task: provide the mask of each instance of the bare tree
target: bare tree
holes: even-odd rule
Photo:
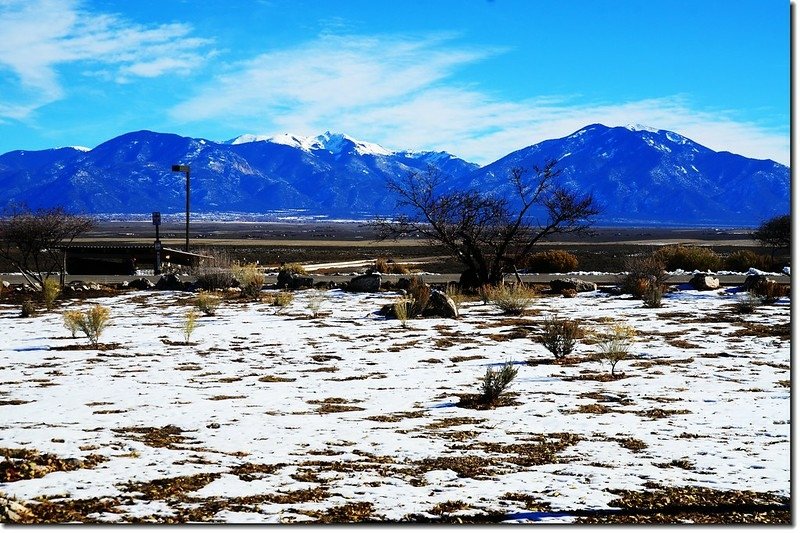
[[[770,248],[771,254],[771,264],[774,269],[774,258],[776,249],[788,248],[791,244],[791,216],[787,214],[774,217],[761,223],[759,227],[752,233],[752,237],[759,242],[765,247]]]
[[[61,207],[33,210],[26,207],[15,206],[6,210],[0,220],[0,257],[15,267],[30,284],[39,283],[39,287],[52,273],[60,271],[62,256],[61,248],[68,245],[79,235],[93,228],[95,224],[91,217],[69,214]]]
[[[503,279],[504,271],[512,270],[516,272],[516,263],[530,252],[537,243],[550,235],[584,231],[589,228],[593,217],[599,213],[591,194],[584,195],[568,190],[556,182],[560,172],[556,167],[557,161],[551,160],[542,168],[535,166],[532,174],[521,168],[512,168],[509,177],[515,199],[511,200],[473,190],[442,192],[443,177],[437,169],[430,167],[423,173],[413,173],[388,181],[388,189],[398,196],[398,208],[410,210],[411,215],[402,215],[394,219],[379,218],[371,224],[377,231],[380,240],[419,235],[427,238],[433,244],[441,246],[466,267],[460,283],[469,288],[498,283]]]

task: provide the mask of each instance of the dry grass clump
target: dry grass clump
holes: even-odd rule
[[[293,302],[294,296],[291,292],[287,291],[281,291],[268,296],[264,299],[265,303],[278,308],[277,312],[280,313]]]
[[[530,271],[540,273],[562,273],[571,272],[577,270],[579,263],[576,256],[566,251],[556,249],[537,252],[527,257],[523,262],[523,267]]]
[[[556,359],[562,359],[573,352],[577,339],[582,336],[582,330],[577,320],[558,319],[557,317],[552,317],[543,323],[543,332],[540,338],[541,344],[551,352]]]
[[[488,296],[489,300],[500,308],[504,314],[517,315],[521,315],[532,306],[537,297],[537,293],[532,289],[523,284],[518,284],[504,284],[488,289]]]
[[[221,298],[207,293],[200,293],[195,300],[195,305],[201,313],[202,313],[206,316],[212,316],[216,314],[216,311],[221,302]]]
[[[413,298],[405,298],[401,297],[396,299],[393,305],[394,313],[396,317],[400,322],[402,327],[405,328],[408,319],[410,318],[415,302]]]
[[[265,276],[258,265],[254,263],[246,264],[235,264],[232,269],[233,274],[235,278],[239,283],[242,291],[241,293],[242,297],[250,299],[259,299],[262,288],[265,282]]]
[[[284,272],[290,274],[305,276],[309,274],[304,267],[299,263],[283,263],[279,269],[279,273]]]
[[[21,304],[20,317],[23,318],[33,317],[36,313],[36,308],[34,303],[30,300],[26,300]]]
[[[307,295],[306,306],[311,313],[312,318],[317,318],[320,316],[322,304],[326,301],[326,297],[324,292],[319,290],[314,289],[314,290],[309,291]]]
[[[665,246],[657,250],[653,255],[654,259],[665,264],[666,268],[670,270],[682,269],[688,271],[698,270],[703,271],[715,271],[719,269],[722,264],[722,260],[719,254],[707,248],[694,246],[686,246],[678,244]]]
[[[72,338],[75,338],[78,330],[80,329],[79,324],[83,314],[79,311],[72,310],[68,310],[63,313],[63,319],[65,327],[70,331]]]
[[[408,300],[412,302],[408,310],[408,318],[415,318],[421,315],[424,310],[427,306],[430,298],[431,292],[430,286],[425,283],[422,278],[418,277],[412,277],[407,292]]]
[[[395,262],[393,259],[380,257],[375,260],[375,270],[380,273],[385,274],[408,274],[410,270],[407,265]]]
[[[615,324],[608,332],[598,335],[597,342],[598,352],[597,359],[601,361],[605,361],[610,365],[612,378],[616,377],[615,372],[615,368],[618,363],[628,357],[630,350],[635,339],[635,330],[629,326],[619,324]]]
[[[45,308],[49,311],[53,309],[56,299],[61,292],[60,282],[52,278],[46,278],[42,284],[42,297]]]
[[[196,328],[198,315],[194,309],[190,309],[186,314],[182,329],[184,336],[184,341],[188,344],[190,340],[191,335]]]
[[[69,319],[73,321],[75,326],[86,335],[93,347],[99,348],[99,338],[108,323],[110,316],[110,309],[100,305],[95,305],[83,313],[78,312]],[[67,320],[65,315],[65,321]]]

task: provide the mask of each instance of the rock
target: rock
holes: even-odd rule
[[[167,290],[180,291],[184,290],[184,281],[181,280],[179,274],[170,273],[169,274],[163,275],[161,277],[155,285],[155,290]]]
[[[701,291],[718,289],[720,285],[718,277],[702,273],[698,273],[693,276],[689,282],[694,289]]]
[[[9,282],[5,280],[2,281],[2,286],[4,289],[8,289],[11,286]]]
[[[759,274],[749,274],[745,279],[744,283],[741,287],[743,291],[749,291],[754,289],[761,284],[770,281],[765,275]]]
[[[403,294],[408,291],[411,285],[411,278],[399,278],[394,285],[394,289],[399,292],[400,291],[404,291]]]
[[[351,279],[348,285],[348,290],[352,292],[378,292],[381,285],[381,274],[364,274]]]
[[[577,292],[589,292],[597,290],[597,286],[594,282],[589,282],[575,278],[559,278],[550,281],[550,286],[552,291],[559,294],[566,290],[573,290]]]
[[[314,284],[312,277],[307,276],[303,276],[299,274],[281,269],[278,274],[276,285],[277,289],[287,289],[294,290],[304,288],[312,288]]]
[[[453,300],[443,292],[436,290],[432,290],[427,304],[422,314],[427,317],[435,316],[445,318],[458,318],[459,315],[457,307]]]

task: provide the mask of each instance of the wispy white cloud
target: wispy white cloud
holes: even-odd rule
[[[149,27],[133,23],[116,15],[91,12],[82,8],[80,2],[73,0],[0,0],[0,70],[9,70],[26,101],[0,101],[0,116],[17,118],[41,106],[64,97],[64,89],[58,75],[58,68],[66,64],[85,63],[119,82],[124,82],[134,77],[154,77],[169,73],[187,72],[204,61],[211,41],[191,37],[192,28],[184,24],[166,24]]]
[[[585,102],[578,96],[541,96],[519,101],[506,101],[478,88],[454,82],[456,71],[503,52],[501,48],[489,49],[458,45],[454,35],[445,34],[408,37],[396,36],[347,36],[326,34],[299,46],[263,54],[251,60],[235,64],[171,111],[171,116],[180,122],[216,121],[251,132],[270,134],[288,132],[310,135],[330,128],[393,148],[445,150],[479,163],[488,163],[511,151],[550,138],[565,136],[590,123],[603,123],[610,126],[637,123],[673,130],[716,150],[728,150],[751,157],[766,158],[789,163],[788,133],[737,120],[730,113],[693,109],[690,99],[679,95],[619,103]]]

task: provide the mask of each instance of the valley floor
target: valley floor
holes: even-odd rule
[[[226,300],[214,316],[202,317],[188,344],[181,328],[196,296],[178,292],[134,292],[90,301],[66,300],[58,310],[85,309],[96,302],[111,308],[112,321],[96,350],[68,334],[59,311],[21,319],[18,306],[0,305],[0,440],[4,455],[0,504],[32,522],[299,522],[305,521],[526,522],[624,521],[645,522],[788,522],[790,485],[790,306],[787,298],[744,315],[732,312],[737,293],[681,291],[665,295],[663,309],[646,309],[638,299],[583,292],[575,298],[541,297],[524,317],[503,316],[495,306],[477,301],[461,303],[461,319],[386,320],[374,313],[397,296],[393,293],[361,294],[314,290],[297,292],[290,306],[280,313],[267,303]],[[594,359],[597,347],[585,336],[567,362],[555,361],[537,340],[543,320],[553,315],[580,320],[586,331],[602,332],[621,322],[638,331],[630,357],[617,365],[618,378],[610,380],[609,366]],[[460,396],[477,393],[487,368],[497,368],[509,361],[519,370],[500,407],[483,411],[458,407]]]

